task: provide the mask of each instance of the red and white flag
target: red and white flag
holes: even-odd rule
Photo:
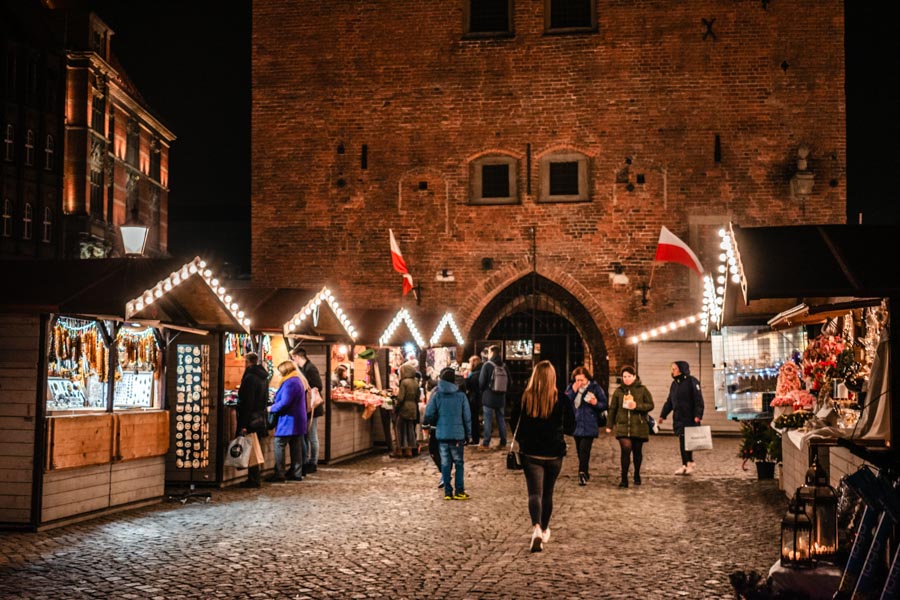
[[[691,250],[689,246],[664,226],[662,226],[654,261],[667,262],[673,262],[681,264],[695,271],[698,275],[702,276],[704,270],[700,262],[695,253]]]
[[[413,281],[405,261],[403,258],[398,244],[391,229],[389,229],[390,239],[390,246],[392,263],[394,270],[403,275],[403,295],[405,295],[414,288]]]

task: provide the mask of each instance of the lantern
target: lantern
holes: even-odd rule
[[[139,256],[143,255],[149,229],[139,218],[136,205],[132,210],[131,217],[124,223],[120,227],[125,254],[128,256]]]
[[[795,494],[789,505],[789,509],[782,521],[781,528],[781,565],[785,567],[804,568],[812,566],[811,548],[810,543],[812,531],[811,523],[799,498],[799,494]]]
[[[813,560],[834,562],[837,550],[837,496],[835,490],[829,485],[827,474],[819,464],[817,455],[805,476],[805,484],[798,490],[799,498],[805,506],[806,513],[810,520],[812,529],[811,548]]]

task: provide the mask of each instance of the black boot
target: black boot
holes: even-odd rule
[[[619,482],[618,487],[623,488],[628,488],[629,486],[628,484],[627,473],[622,475],[620,483]]]
[[[641,477],[639,473],[635,473],[634,478],[634,484],[637,485],[641,485],[642,481],[641,482]]]
[[[581,472],[583,473],[579,473],[579,485],[582,486],[586,486],[587,482],[587,478],[585,473]]]

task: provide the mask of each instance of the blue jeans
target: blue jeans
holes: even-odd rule
[[[439,441],[439,450],[440,454],[442,479],[444,484],[445,495],[452,496],[454,492],[450,483],[451,469],[455,464],[455,486],[457,494],[464,493],[464,441]]]
[[[275,473],[277,477],[285,477],[285,446],[289,446],[291,459],[291,467],[287,474],[298,479],[302,477],[302,436],[281,436],[275,438]]]
[[[317,423],[318,417],[313,417],[308,425],[308,431],[304,439],[304,464],[311,464],[316,465],[318,461],[319,443],[317,432]]]
[[[501,446],[505,446],[507,442],[506,435],[506,431],[505,412],[503,407],[498,408],[494,408],[483,406],[483,416],[484,420],[483,437],[482,445],[486,447],[490,445],[490,441],[492,430],[494,414],[496,417],[499,429],[500,443]]]

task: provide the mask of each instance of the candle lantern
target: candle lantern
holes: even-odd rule
[[[807,568],[812,566],[811,548],[810,544],[812,532],[811,522],[798,495],[796,493],[789,505],[788,511],[782,520],[781,529],[781,565],[785,567],[802,568]]]
[[[837,496],[835,490],[829,485],[827,473],[819,464],[817,455],[805,476],[805,483],[798,491],[800,501],[804,504],[806,513],[809,518],[812,530],[811,545],[812,556],[813,560],[834,562],[836,556],[837,548]]]

